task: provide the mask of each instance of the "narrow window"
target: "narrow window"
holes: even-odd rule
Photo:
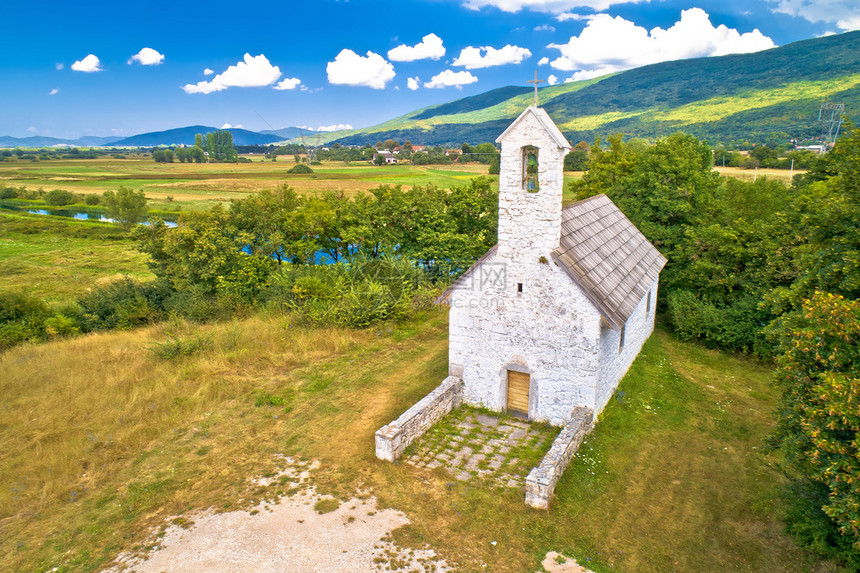
[[[646,304],[646,317],[649,313],[650,315],[651,305],[651,291],[649,290],[648,292]]]
[[[523,291],[523,283],[518,283],[517,287],[517,291],[518,293],[522,293]]]
[[[527,192],[535,193],[539,191],[538,174],[538,148],[531,146],[527,146],[523,148],[523,187]]]
[[[625,339],[625,337],[626,325],[621,329],[620,333],[619,346],[619,354],[622,350],[624,345]]]

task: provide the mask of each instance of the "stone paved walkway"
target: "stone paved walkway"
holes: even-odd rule
[[[404,459],[407,463],[427,469],[446,468],[457,480],[468,480],[474,478],[488,479],[506,487],[524,487],[525,479],[531,469],[537,465],[550,447],[559,430],[543,424],[536,424],[505,415],[498,416],[484,414],[467,407],[462,407],[444,418],[406,451]]]

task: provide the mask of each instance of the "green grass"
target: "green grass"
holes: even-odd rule
[[[97,283],[127,275],[139,278],[152,278],[146,266],[144,255],[138,252],[119,226],[114,224],[66,220],[37,215],[2,212],[0,216],[0,288],[7,290],[21,290],[52,303],[68,303]]]

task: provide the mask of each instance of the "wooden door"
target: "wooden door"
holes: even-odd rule
[[[523,416],[528,417],[529,396],[530,374],[508,370],[508,377],[507,412]]]

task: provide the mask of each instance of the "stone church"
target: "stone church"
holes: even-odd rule
[[[436,300],[450,305],[449,338],[449,375],[462,380],[464,402],[561,426],[569,422],[574,408],[585,407],[596,415],[603,409],[653,329],[659,274],[667,261],[605,195],[597,195],[562,208],[563,160],[571,146],[543,109],[529,106],[496,140],[501,143],[498,242]]]

